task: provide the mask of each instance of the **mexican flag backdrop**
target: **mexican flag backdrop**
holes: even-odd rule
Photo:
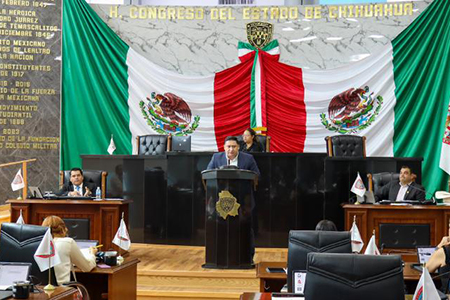
[[[106,154],[112,133],[117,149],[116,154],[135,154],[135,136],[154,133],[192,136],[192,151],[221,151],[226,136],[240,134],[248,127],[265,126],[271,138],[271,150],[278,152],[325,152],[324,137],[337,134],[354,134],[367,136],[367,156],[423,157],[423,184],[429,192],[445,188],[448,176],[438,167],[450,92],[450,1],[436,0],[399,35],[376,54],[339,68],[327,70],[307,70],[280,63],[278,43],[275,39],[260,50],[244,42],[238,44],[240,64],[209,76],[186,76],[169,71],[151,62],[124,43],[83,0],[64,1],[63,16],[63,42],[61,168],[66,169],[81,165],[79,154]]]

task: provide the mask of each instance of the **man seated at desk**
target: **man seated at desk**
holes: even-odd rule
[[[83,171],[79,168],[73,168],[70,172],[70,181],[64,184],[61,190],[56,194],[62,196],[68,196],[79,197],[81,196],[88,197],[92,195],[92,193],[96,191],[96,185],[91,182],[85,182],[84,180]]]
[[[375,197],[376,201],[387,200],[397,201],[408,200],[414,200],[425,201],[425,192],[424,188],[420,185],[413,181],[415,178],[415,174],[413,174],[411,168],[407,166],[403,166],[400,171],[399,180],[393,180],[381,188],[376,192]]]

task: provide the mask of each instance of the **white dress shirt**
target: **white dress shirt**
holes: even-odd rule
[[[402,185],[401,181],[400,183],[399,181],[400,187],[399,191],[397,195],[396,201],[403,201],[405,197],[405,195],[408,189],[410,184]]]
[[[82,195],[83,197],[83,184],[79,184],[81,185],[77,186],[74,185],[74,191],[79,193],[81,197]],[[78,186],[79,188],[79,189],[78,191]]]
[[[232,165],[237,167],[238,165],[238,159],[239,153],[238,153],[235,158],[231,160],[227,158],[227,161],[228,165]]]

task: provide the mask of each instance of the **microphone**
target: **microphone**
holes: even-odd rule
[[[431,203],[435,204],[436,202],[435,197],[430,193],[425,190],[426,189],[416,187],[412,185],[412,182],[408,187],[408,189],[406,193],[407,195],[409,192],[409,188],[413,188],[412,189],[424,192],[426,196],[432,196],[428,199],[431,199]],[[429,201],[427,202],[427,199],[423,200],[425,201],[419,201],[423,203],[430,203],[429,202]]]
[[[385,247],[385,243],[382,243],[380,249],[380,254],[382,254]]]

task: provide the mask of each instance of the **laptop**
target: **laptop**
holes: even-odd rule
[[[190,152],[191,150],[191,136],[172,136],[172,151],[179,152]]]
[[[423,264],[428,262],[432,254],[436,251],[436,247],[434,246],[416,246],[417,254],[417,258],[419,263],[415,263],[411,265],[412,268],[417,270],[421,272],[423,271]]]
[[[418,259],[418,262],[421,264],[427,263],[433,253],[435,252],[436,248],[437,247],[431,246],[416,246]]]
[[[43,199],[44,198],[42,193],[39,187],[30,186],[28,187],[29,193],[29,198],[39,199]]]
[[[0,262],[0,299],[7,299],[12,297],[13,293],[11,289],[14,282],[19,281],[24,281],[28,280],[32,264],[31,263],[9,262]]]
[[[98,240],[89,240],[75,239],[75,241],[80,249],[89,249],[90,247],[94,247],[98,245]]]

